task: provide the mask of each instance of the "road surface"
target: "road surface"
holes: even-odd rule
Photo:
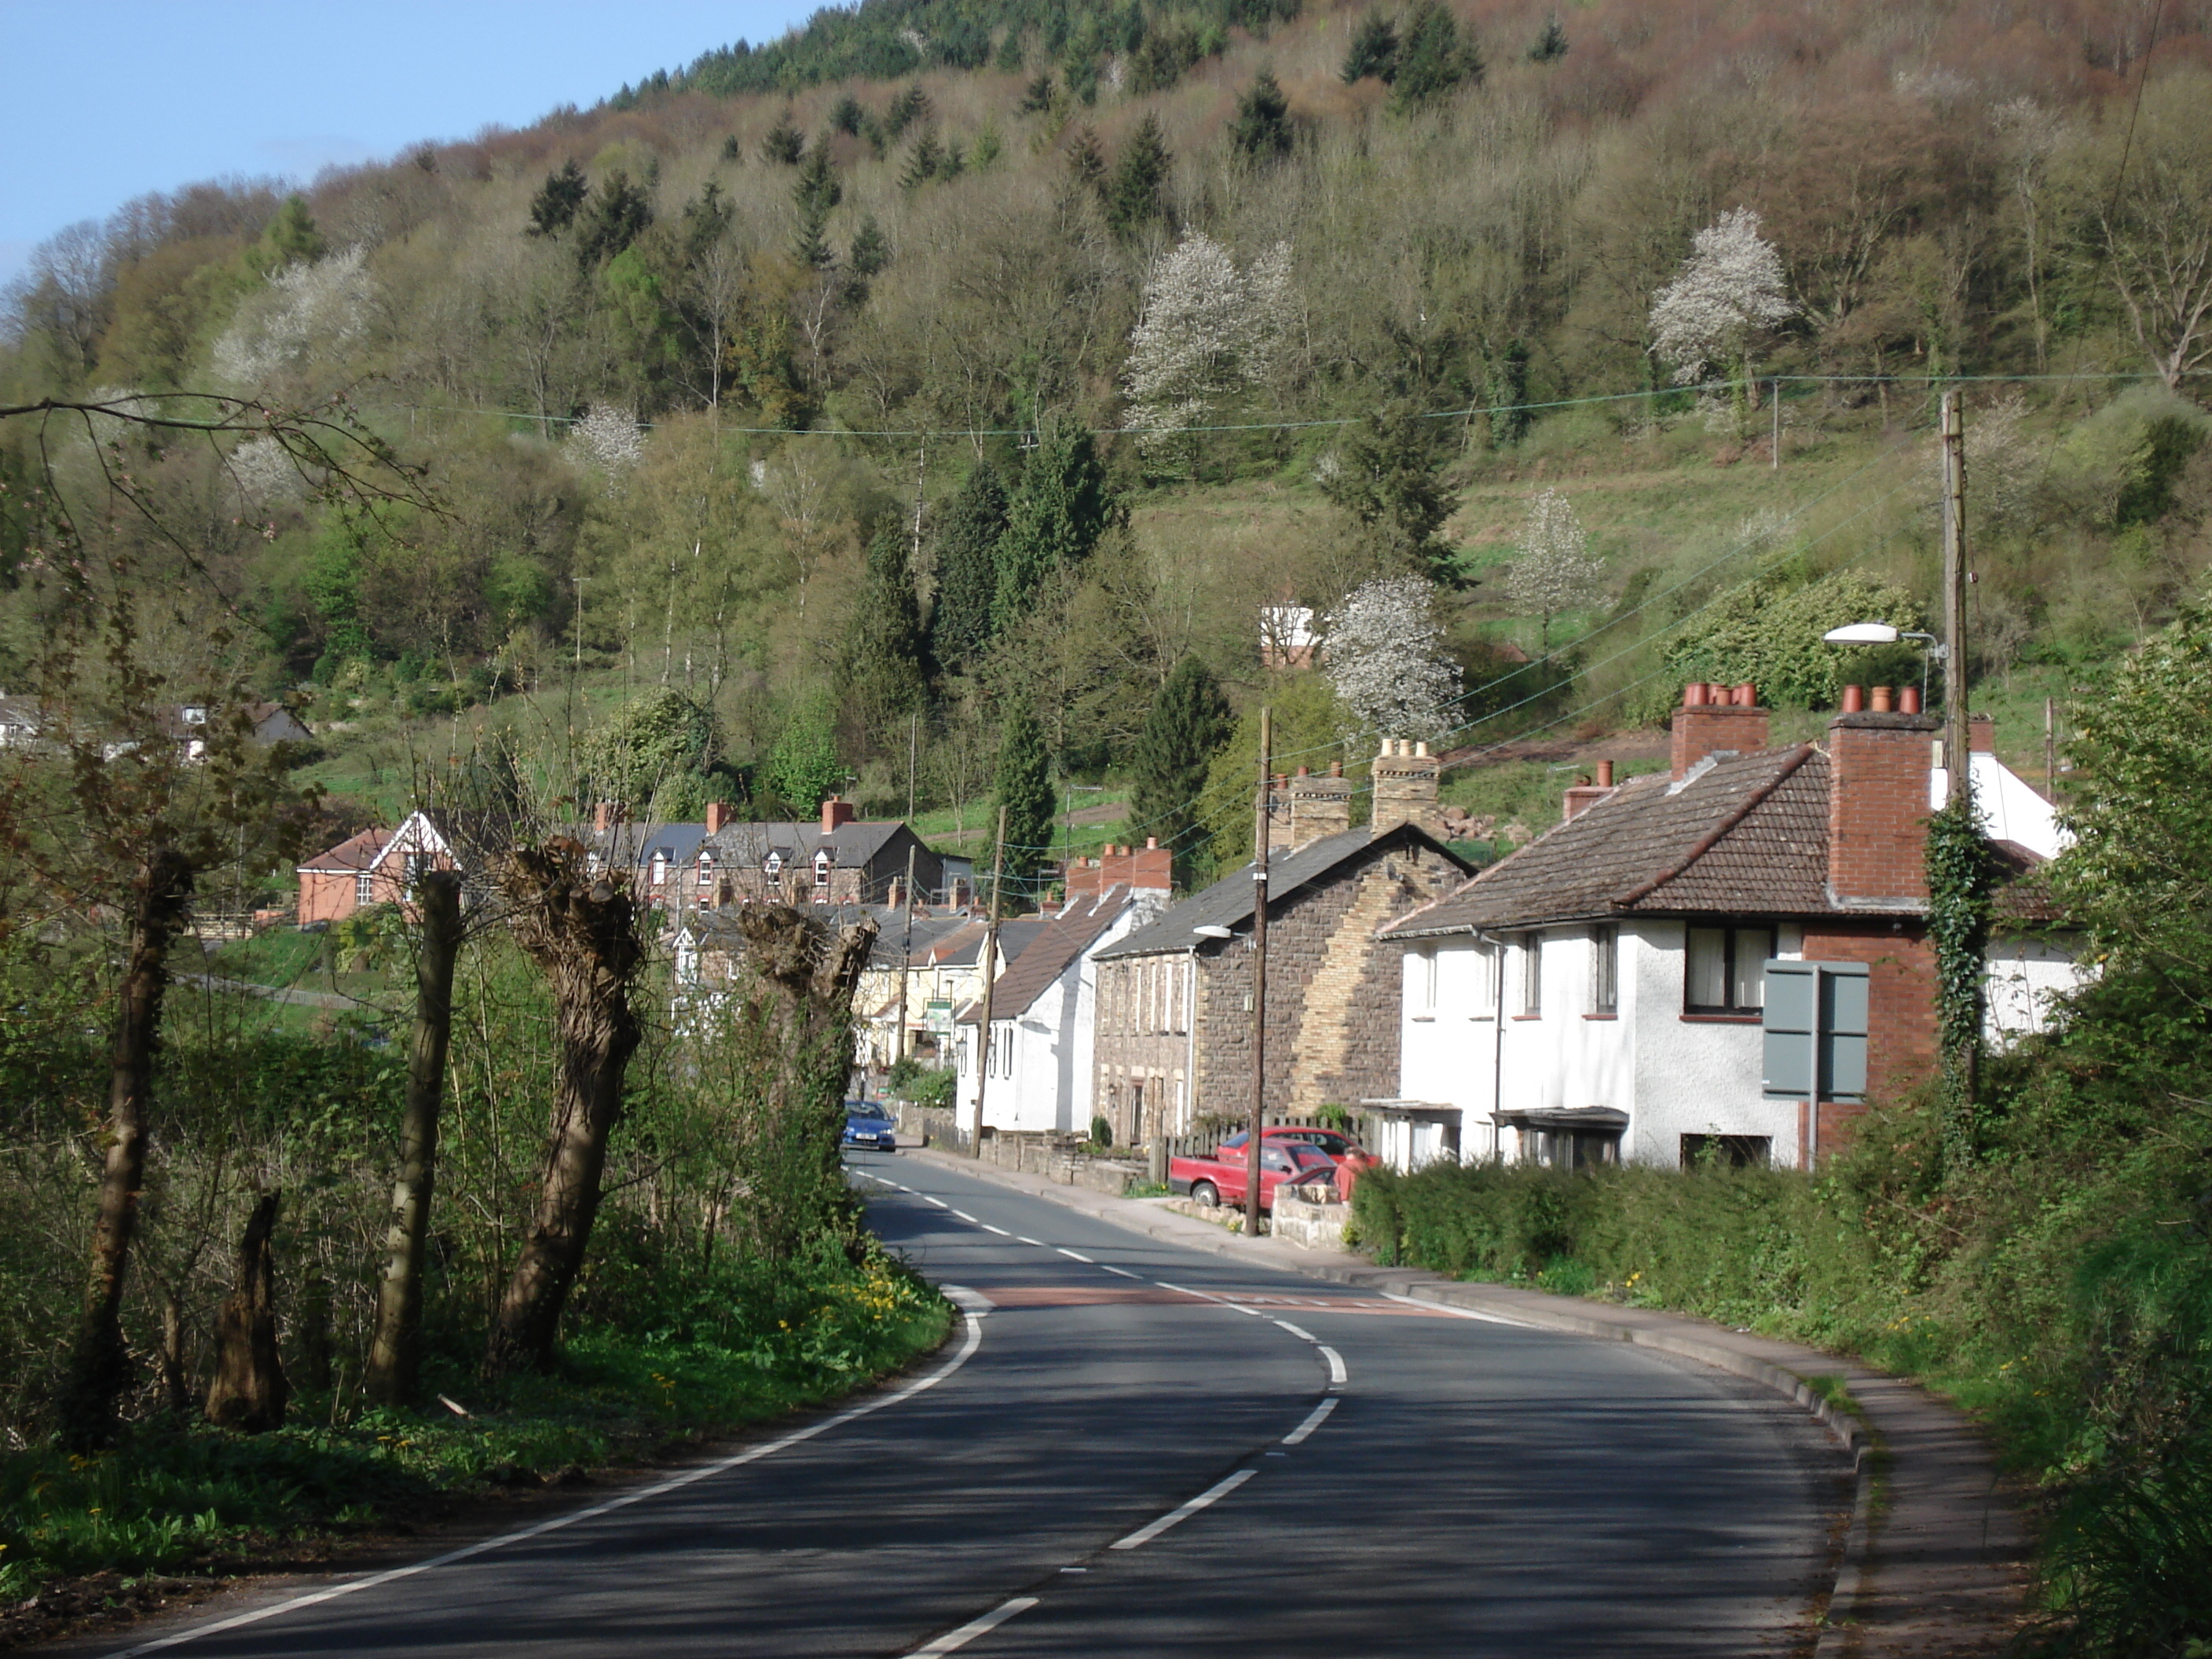
[[[429,1565],[208,1609],[114,1649],[220,1659],[313,1655],[725,1659],[729,1656],[1249,1656],[1372,1659],[1399,1656],[1711,1656],[1802,1651],[1849,1492],[1840,1455],[1802,1413],[1742,1381],[1634,1347],[1509,1325],[1266,1271],[1128,1233],[1075,1211],[915,1158],[853,1157],[884,1237],[979,1310],[913,1381],[755,1443],[721,1466],[645,1486]]]

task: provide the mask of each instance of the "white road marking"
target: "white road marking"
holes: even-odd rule
[[[1042,1242],[1026,1236],[1015,1236],[1018,1242],[1037,1248],[1047,1248]]]
[[[1282,1438],[1283,1445],[1294,1445],[1301,1443],[1320,1427],[1339,1403],[1339,1397],[1333,1396],[1323,1400],[1297,1429]]]
[[[1109,1546],[1115,1550],[1131,1550],[1139,1547],[1218,1501],[1258,1473],[1254,1469],[1243,1469],[1233,1474],[1175,1510]]]
[[[1054,1247],[1057,1252],[1064,1256],[1088,1265],[1096,1265],[1091,1258],[1073,1250],[1060,1247]]]
[[[1276,1319],[1272,1322],[1279,1328],[1304,1340],[1317,1343],[1318,1339],[1299,1327],[1285,1320]]]
[[[1341,1355],[1334,1348],[1327,1345],[1317,1345],[1319,1352],[1326,1358],[1330,1368],[1330,1379],[1333,1383],[1342,1384],[1348,1381],[1348,1372]]]
[[[935,1197],[925,1194],[917,1194],[921,1197],[924,1202],[940,1209],[949,1209],[950,1206],[942,1200]]]
[[[1386,1291],[1382,1293],[1388,1299],[1431,1310],[1441,1311],[1461,1318],[1526,1329],[1543,1329],[1547,1328],[1496,1314],[1462,1308],[1442,1302]]]
[[[988,1224],[978,1224],[982,1225],[985,1231],[1001,1237],[1012,1237],[1006,1230]]]
[[[1140,1276],[1133,1273],[1106,1264],[1097,1264],[1102,1266],[1104,1271],[1123,1277],[1137,1280]]]
[[[952,1652],[1038,1603],[1038,1597],[1025,1596],[1014,1598],[981,1617],[915,1650],[907,1659],[930,1659]]]
[[[767,1457],[932,1389],[961,1368],[980,1347],[983,1314],[992,1304],[966,1287],[944,1285],[945,1295],[967,1310],[964,1340],[959,1352],[942,1366],[903,1388],[743,1452],[700,1466],[647,1486],[526,1528],[487,1539],[420,1562],[373,1574],[110,1653],[106,1659],[133,1659],[208,1637],[249,1626],[287,1613],[324,1603],[427,1572],[596,1518]]]
[[[963,1211],[954,1209],[949,1212],[956,1217],[974,1224],[981,1224],[976,1217]]]

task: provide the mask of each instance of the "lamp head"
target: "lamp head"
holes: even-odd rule
[[[1880,622],[1863,622],[1829,629],[1822,637],[1826,642],[1842,645],[1881,645],[1895,643],[1900,636],[1899,629],[1891,624]]]

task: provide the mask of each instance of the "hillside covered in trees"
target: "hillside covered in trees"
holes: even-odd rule
[[[1447,744],[1650,720],[1683,675],[1756,678],[1802,706],[1832,690],[1835,666],[1791,641],[1825,617],[1923,602],[1933,579],[1929,413],[1938,382],[1968,381],[1978,668],[2068,675],[2165,619],[2205,562],[2204,378],[2212,325],[2212,15],[2202,1],[1879,5],[1785,13],[1743,3],[1299,8],[1296,0],[1214,0],[1193,7],[870,0],[766,46],[722,47],[537,124],[324,176],[297,195],[232,180],[152,198],[54,239],[7,300],[0,404],[59,399],[189,417],[195,391],[282,411],[343,407],[421,483],[368,511],[271,444],[51,412],[5,422],[0,684],[21,679],[54,603],[38,572],[60,504],[94,565],[147,585],[173,648],[220,635],[268,690],[300,696],[344,787],[417,771],[425,749],[526,726],[564,754],[608,702],[665,686],[711,713],[715,787],[799,795],[849,775],[874,802],[962,805],[985,793],[1006,712],[1034,708],[1064,776],[1126,768],[1160,687],[1194,656],[1244,705],[1266,682],[1269,629],[1346,629],[1364,584],[1395,578],[1426,647],[1425,702],[1363,709],[1347,684],[1275,686],[1301,750],[1358,758],[1382,719]],[[1237,836],[1226,799],[1188,821],[1187,852]]]

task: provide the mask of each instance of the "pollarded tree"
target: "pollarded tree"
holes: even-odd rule
[[[1212,674],[1198,657],[1191,654],[1179,662],[1152,705],[1137,739],[1133,757],[1135,780],[1129,811],[1133,833],[1158,838],[1162,845],[1176,850],[1179,862],[1187,862],[1192,831],[1199,821],[1200,800],[1214,755],[1227,739],[1231,727],[1231,708]]]
[[[1230,252],[1201,232],[1192,232],[1157,260],[1146,283],[1142,312],[1133,331],[1126,374],[1130,423],[1143,431],[1138,443],[1149,459],[1188,459],[1188,430],[1204,422],[1214,404],[1246,386],[1263,383],[1272,374],[1295,319],[1289,244],[1279,243],[1241,271]]]
[[[1515,559],[1505,584],[1508,598],[1519,608],[1540,617],[1541,645],[1547,649],[1550,623],[1561,612],[1589,602],[1605,573],[1604,562],[1588,552],[1587,536],[1571,502],[1554,489],[1547,488],[1533,500],[1516,545]]]
[[[1692,385],[1718,368],[1730,376],[1739,410],[1747,406],[1747,362],[1751,345],[1758,337],[1797,314],[1798,308],[1785,292],[1785,274],[1779,253],[1760,234],[1760,220],[1755,210],[1741,208],[1729,210],[1693,239],[1693,250],[1675,278],[1654,297],[1649,319],[1656,354],[1672,368],[1674,385]]]
[[[1324,622],[1323,646],[1328,677],[1341,708],[1366,733],[1377,737],[1437,739],[1452,726],[1452,707],[1461,690],[1462,671],[1443,649],[1444,628],[1437,614],[1437,586],[1419,576],[1371,580],[1358,589]]]
[[[1007,881],[1018,888],[1034,882],[1048,853],[1052,841],[1056,801],[1044,732],[1029,702],[1016,702],[1005,720],[996,772],[996,799],[1006,811],[1005,872]]]
[[[929,626],[930,653],[940,668],[956,669],[988,645],[994,635],[994,607],[999,577],[998,547],[1007,525],[1008,499],[997,471],[988,461],[979,461],[939,520],[936,538],[936,590]]]

